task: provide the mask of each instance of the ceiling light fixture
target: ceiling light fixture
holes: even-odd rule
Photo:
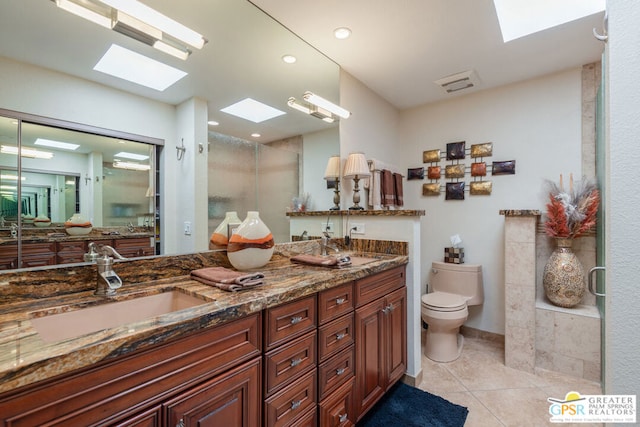
[[[295,56],[286,54],[288,55],[286,55],[282,56],[282,60],[286,63],[288,64],[292,64],[296,62],[297,60],[297,58]]]
[[[219,124],[219,122],[212,120],[211,120],[207,122],[209,126],[218,126]]]
[[[349,28],[345,27],[339,27],[334,30],[334,34],[335,38],[342,40],[349,38],[351,34],[351,30]]]
[[[191,53],[190,47],[201,49],[207,41],[202,35],[147,6],[135,0],[52,0],[59,8],[130,37],[180,59],[186,60]]]
[[[33,145],[47,146],[48,147],[61,149],[68,150],[75,150],[81,146],[77,144],[51,140],[41,138],[37,138]]]
[[[114,154],[114,157],[119,157],[128,159],[132,160],[136,160],[143,161],[141,160],[146,160],[150,157],[148,155],[144,155],[126,152],[123,152],[125,151]]]
[[[150,170],[150,165],[146,164],[142,164],[133,162],[126,162],[115,160],[113,163],[113,167],[116,168],[132,170],[141,171],[146,171]]]
[[[0,148],[0,152],[6,154],[18,155],[19,152],[22,157],[33,158],[46,159],[50,159],[53,157],[53,153],[50,152],[37,150],[23,147],[19,151],[17,146],[10,146],[2,145]]]
[[[330,111],[321,108],[315,105],[310,104],[304,105],[300,104],[294,97],[290,97],[287,102],[288,106],[292,108],[302,112],[313,116],[319,118],[328,123],[334,123],[335,119]]]
[[[342,107],[327,100],[311,92],[308,91],[303,94],[303,99],[309,103],[329,111],[334,114],[344,119],[348,119],[351,114],[350,112]]]

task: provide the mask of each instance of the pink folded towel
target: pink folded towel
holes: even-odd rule
[[[263,284],[264,274],[259,272],[253,273],[244,273],[232,270],[222,267],[210,267],[191,271],[191,278],[205,284],[229,291],[236,291],[261,285]]]
[[[341,267],[351,265],[350,259],[340,258],[333,256],[326,257],[313,255],[301,254],[292,257],[289,259],[293,262],[327,267]]]

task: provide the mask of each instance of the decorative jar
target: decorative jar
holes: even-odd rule
[[[557,246],[544,267],[543,280],[543,285],[546,296],[553,304],[562,307],[570,308],[580,303],[585,293],[584,274],[584,268],[572,249],[573,240],[566,238],[557,238],[556,241]]]
[[[226,249],[228,245],[230,235],[232,234],[232,229],[228,226],[239,226],[242,222],[235,211],[229,211],[231,212],[226,212],[225,217],[212,234],[210,238],[209,245],[209,249]]]
[[[230,236],[227,248],[227,255],[230,263],[238,270],[245,270],[258,268],[267,264],[273,255],[274,249],[274,241],[272,233],[260,218],[258,211],[249,211],[246,218],[240,225],[235,233]]]

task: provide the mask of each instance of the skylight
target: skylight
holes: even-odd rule
[[[606,0],[494,0],[495,7],[502,33],[504,43],[522,37],[575,20],[600,12],[605,10]]]
[[[93,69],[134,83],[160,91],[163,91],[188,74],[187,73],[165,64],[142,55],[114,44],[113,43]]]
[[[58,141],[39,138],[34,142],[35,145],[46,146],[48,147],[68,150],[76,150],[81,145],[76,144]]]
[[[119,157],[134,160],[145,160],[149,158],[149,156],[147,155],[142,155],[133,153],[125,152],[120,152],[116,154],[114,154],[114,157]]]
[[[222,109],[220,111],[257,123],[259,123],[287,113],[250,98],[245,98],[245,99]]]

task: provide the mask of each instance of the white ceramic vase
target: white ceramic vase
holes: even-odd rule
[[[257,211],[249,211],[246,218],[230,238],[227,248],[227,255],[230,263],[238,270],[246,270],[259,268],[267,264],[273,255],[274,249],[274,240],[271,232],[267,226],[261,220]]]
[[[226,249],[228,245],[230,234],[229,227],[228,229],[229,224],[241,224],[242,222],[235,211],[229,211],[231,212],[226,212],[224,220],[221,222],[211,235],[209,245],[209,249]]]

